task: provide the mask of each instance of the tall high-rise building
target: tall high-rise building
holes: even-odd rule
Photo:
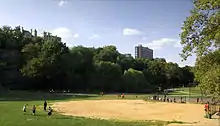
[[[137,45],[139,46],[135,46],[135,58],[146,58],[153,59],[153,50],[148,48],[149,47],[144,47],[141,45]]]

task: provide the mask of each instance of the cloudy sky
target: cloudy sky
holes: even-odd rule
[[[120,53],[130,53],[134,56],[134,46],[140,44],[148,47],[154,49],[154,57],[159,57],[164,58],[168,61],[175,62],[181,66],[186,65],[194,65],[195,61],[195,56],[191,57],[185,62],[181,62],[180,56],[178,55],[181,50],[180,40],[179,36],[183,22],[189,14],[189,10],[193,7],[192,0],[6,0],[2,0],[0,3],[0,12],[1,16],[0,25],[8,25],[12,26],[21,25],[28,29],[35,28],[42,32],[43,30],[48,31],[55,35],[62,37],[63,42],[66,42],[68,46],[72,46],[81,45],[89,47],[98,47],[106,45],[115,45]]]

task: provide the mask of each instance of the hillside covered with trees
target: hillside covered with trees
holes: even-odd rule
[[[192,72],[192,68],[187,66],[182,68],[175,63],[169,63],[164,59],[135,59],[129,55],[119,53],[115,46],[110,45],[108,46],[96,48],[90,48],[81,46],[77,46],[72,48],[68,48],[65,43],[62,43],[60,38],[44,31],[43,37],[38,36],[38,34],[36,30],[27,31],[19,26],[14,28],[7,26],[5,26],[0,29],[0,81],[1,87],[20,90],[48,90],[52,89],[89,92],[95,91],[114,92],[152,92],[173,87],[187,86],[189,83],[193,82],[194,76]]]

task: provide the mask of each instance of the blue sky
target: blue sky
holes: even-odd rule
[[[190,9],[193,7],[192,0],[66,0],[68,1],[60,0],[5,0],[0,2],[0,8],[1,16],[0,25],[8,25],[12,26],[21,25],[28,29],[34,28],[42,32],[43,30],[48,31],[55,35],[62,37],[62,40],[67,43],[68,46],[72,46],[81,45],[89,47],[98,47],[106,45],[115,45],[120,53],[130,53],[134,56],[134,46],[139,44],[154,49],[154,57],[164,58],[168,61],[177,63],[181,66],[186,65],[194,65],[195,61],[195,56],[191,57],[185,62],[181,62],[180,56],[178,55],[181,50],[180,40],[179,36],[183,22],[189,14]]]

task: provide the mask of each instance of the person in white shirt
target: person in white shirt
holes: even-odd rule
[[[27,107],[26,104],[23,106],[23,112],[26,112]]]
[[[50,110],[48,112],[48,116],[51,116],[52,114],[52,108],[50,106],[48,110]]]

